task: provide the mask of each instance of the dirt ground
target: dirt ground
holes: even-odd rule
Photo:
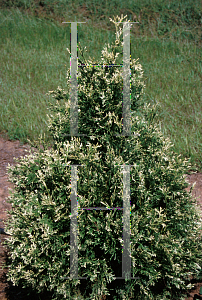
[[[0,228],[4,228],[3,220],[6,220],[7,216],[6,211],[11,209],[11,204],[6,202],[6,198],[7,198],[9,194],[8,188],[13,188],[13,184],[8,181],[8,177],[6,173],[6,167],[8,163],[15,164],[13,158],[16,157],[24,156],[28,154],[25,150],[30,148],[28,144],[20,145],[20,141],[10,141],[4,137],[0,133]],[[8,236],[4,234],[0,234],[0,300],[12,300],[16,299],[21,300],[37,300],[41,299],[45,300],[51,299],[49,295],[41,295],[40,299],[33,291],[28,297],[27,293],[28,289],[24,289],[21,287],[14,287],[11,283],[6,280],[6,276],[7,269],[2,270],[1,268],[3,263],[6,259],[8,252],[2,244],[2,242]],[[192,191],[192,195],[198,199],[197,202],[202,211],[202,173],[193,174],[187,175],[188,182],[191,184],[196,183],[195,187]],[[187,291],[187,298],[184,300],[202,299],[202,297],[197,299],[195,293],[199,298],[199,290],[202,285],[202,279],[200,283],[193,279],[189,279],[196,285],[194,289]],[[190,187],[185,190],[189,191]],[[36,151],[38,149],[32,148]]]

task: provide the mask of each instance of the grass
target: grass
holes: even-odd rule
[[[23,143],[27,142],[27,138],[34,142],[40,134],[45,134],[48,142],[53,142],[47,130],[48,101],[54,103],[54,99],[46,95],[47,91],[54,90],[59,86],[66,89],[66,76],[67,70],[70,66],[70,56],[66,48],[70,48],[70,24],[62,24],[63,21],[88,21],[84,24],[78,24],[78,40],[83,46],[87,46],[88,55],[98,60],[105,43],[114,43],[115,35],[115,25],[108,19],[122,14],[134,22],[139,21],[139,24],[133,24],[131,31],[131,59],[138,58],[144,69],[146,87],[144,101],[153,104],[160,101],[161,106],[158,119],[159,126],[166,137],[170,137],[176,152],[184,157],[190,158],[195,170],[202,171],[202,92],[201,88],[202,70],[202,2],[195,0],[171,1],[157,1],[141,0],[124,2],[120,0],[104,1],[59,1],[45,0],[41,1],[21,0],[10,1],[0,0],[0,64],[1,68],[0,85],[0,131],[6,137],[12,140],[18,139]]]

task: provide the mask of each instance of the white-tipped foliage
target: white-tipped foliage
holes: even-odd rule
[[[131,136],[113,136],[122,133],[122,94],[123,80],[121,67],[78,67],[78,132],[88,136],[74,137],[67,136],[70,132],[70,73],[68,73],[67,92],[59,88],[49,93],[56,99],[56,104],[50,108],[52,112],[49,116],[49,128],[54,140],[53,150],[44,149],[20,159],[17,165],[9,168],[10,179],[15,185],[15,190],[9,197],[13,207],[5,230],[13,235],[6,242],[12,252],[9,264],[8,277],[15,285],[31,286],[39,292],[47,290],[53,292],[53,299],[100,299],[102,295],[108,295],[109,299],[151,299],[155,300],[176,299],[184,299],[182,292],[191,287],[187,279],[192,275],[199,276],[202,264],[202,241],[200,233],[201,225],[200,213],[197,209],[196,202],[184,189],[188,186],[185,175],[190,166],[188,161],[182,159],[174,153],[169,139],[165,139],[155,123],[156,106],[151,107],[140,101],[144,88],[142,67],[134,59],[131,63]],[[123,207],[123,171],[120,165],[131,165],[130,182],[131,212],[130,216],[131,252],[131,276],[140,278],[127,281],[114,279],[122,276],[122,256],[123,236],[122,211],[88,211],[78,210],[78,267],[79,277],[88,277],[87,280],[72,280],[65,278],[70,276],[70,259],[71,165],[85,165],[78,167],[77,185],[78,207]],[[100,64],[116,64],[123,45],[120,41],[123,24],[116,24],[117,28],[115,45],[104,48]],[[92,64],[93,62],[79,59],[79,63]],[[116,20],[125,21],[123,17]]]

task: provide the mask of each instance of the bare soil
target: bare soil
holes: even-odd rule
[[[8,188],[13,188],[13,184],[8,181],[8,176],[6,172],[6,167],[8,164],[14,165],[16,164],[13,158],[28,155],[25,149],[30,149],[30,146],[28,144],[20,145],[19,140],[11,141],[6,138],[0,132],[0,228],[4,228],[4,222],[7,218],[6,210],[11,210],[11,204],[6,201],[9,194]],[[0,234],[0,300],[13,300],[17,299],[20,300],[37,300],[41,299],[45,300],[51,299],[51,294],[40,295],[40,299],[34,291],[31,291],[31,294],[28,296],[29,289],[25,289],[21,287],[15,287],[11,283],[7,281],[6,276],[7,268],[1,269],[4,261],[5,263],[9,253],[5,246],[2,245],[2,241],[4,241],[8,236],[4,234]],[[202,211],[202,173],[196,173],[194,174],[187,174],[187,178],[190,185],[186,190],[189,191],[192,184],[195,182],[197,183],[192,191],[192,196],[198,198],[197,203]],[[196,297],[196,295],[199,296],[199,291],[202,286],[202,279],[200,282],[196,280],[191,277],[189,281],[196,285],[192,290],[187,290],[187,298],[184,299],[186,300],[201,299]],[[35,151],[38,150],[35,148],[31,148]],[[102,299],[106,299],[104,295]]]

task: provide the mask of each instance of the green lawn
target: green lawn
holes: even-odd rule
[[[59,86],[66,89],[66,76],[67,70],[70,66],[70,56],[66,48],[70,48],[70,24],[61,24],[65,21],[88,21],[84,24],[78,24],[78,40],[82,46],[86,46],[88,51],[85,58],[92,57],[98,60],[105,43],[111,44],[115,39],[115,26],[109,19],[122,14],[132,21],[140,23],[132,25],[131,34],[131,59],[138,58],[144,70],[146,88],[144,98],[146,102],[153,104],[157,102],[161,104],[158,120],[160,128],[166,137],[170,137],[176,152],[187,158],[191,157],[191,163],[196,165],[196,170],[202,171],[202,86],[201,82],[202,76],[202,2],[192,0],[177,1],[173,0],[167,1],[130,1],[124,2],[120,0],[104,1],[61,1],[55,2],[51,0],[37,1],[26,0],[6,1],[0,0],[0,65],[1,69],[0,82],[0,131],[11,139],[18,139],[24,144],[28,139],[32,141],[37,139],[41,133],[46,135],[48,141],[52,141],[47,129],[47,110],[49,100],[54,104],[54,99],[46,95],[47,91],[54,90]]]

